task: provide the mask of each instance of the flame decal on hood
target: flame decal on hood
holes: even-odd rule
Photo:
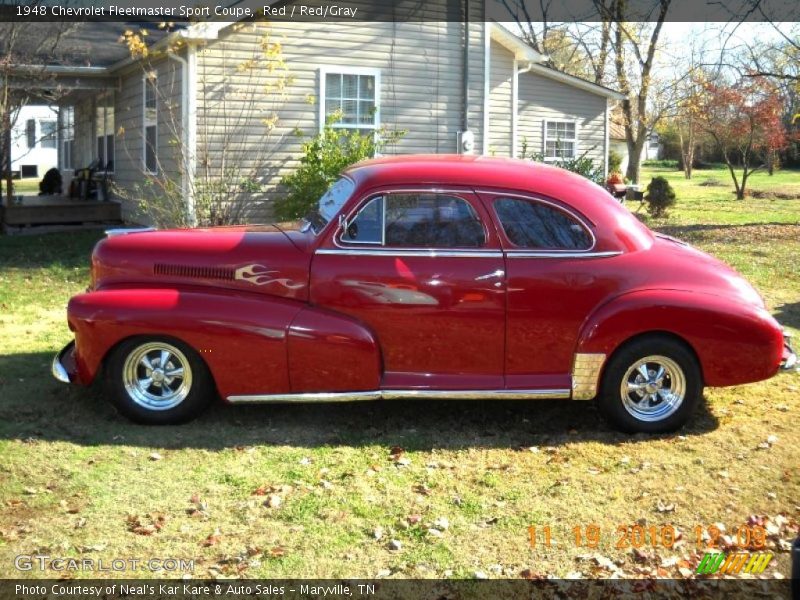
[[[268,270],[268,267],[260,264],[254,263],[236,269],[235,274],[235,279],[253,284],[259,286],[266,285],[272,283],[278,283],[289,289],[298,289],[304,286],[302,283],[296,283],[287,278],[281,278],[273,277],[273,275],[278,274],[279,270]]]

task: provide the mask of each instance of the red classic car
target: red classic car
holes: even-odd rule
[[[690,419],[705,386],[728,386],[763,380],[795,364],[796,357],[757,292],[730,267],[678,240],[651,232],[603,189],[581,177],[553,167],[510,159],[440,155],[383,158],[360,163],[346,170],[302,224],[140,232],[109,236],[93,250],[91,288],[68,303],[68,323],[76,338],[53,361],[57,379],[88,385],[103,371],[111,399],[121,413],[137,421],[155,424],[188,421],[218,395],[231,403],[343,401],[389,399],[596,399],[603,414],[622,431],[672,431]]]

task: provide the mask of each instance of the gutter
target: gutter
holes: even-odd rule
[[[519,79],[519,75],[529,72],[533,68],[533,63],[529,62],[523,69],[518,68],[518,62],[516,57],[513,62],[512,93],[512,143],[511,154],[512,158],[517,158],[518,146],[518,101]]]
[[[463,91],[463,108],[462,131],[469,131],[469,118],[468,113],[469,109],[470,61],[470,13],[469,8],[470,0],[464,0],[464,13],[465,17],[464,30],[464,39],[463,56],[464,74],[462,78]],[[463,148],[459,150],[463,151]]]
[[[183,153],[183,172],[181,178],[181,194],[186,206],[187,220],[190,226],[196,226],[197,220],[194,192],[194,180],[196,165],[197,124],[197,72],[196,49],[194,45],[187,43],[187,59],[171,52],[167,54],[168,58],[181,64],[182,70],[182,87],[181,118]]]

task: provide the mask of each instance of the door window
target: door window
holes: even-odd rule
[[[370,243],[399,248],[480,248],[486,243],[486,233],[474,207],[464,199],[450,195],[427,193],[408,193],[404,194],[390,194],[372,199],[357,215],[348,226],[348,230],[342,237],[343,241],[357,243]]]
[[[507,237],[514,245],[525,248],[548,250],[589,250],[593,244],[592,237],[584,225],[564,211],[544,203],[515,198],[500,198],[493,203],[495,211]]]

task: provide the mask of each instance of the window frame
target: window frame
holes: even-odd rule
[[[381,68],[338,65],[323,65],[318,67],[319,77],[319,105],[318,109],[319,129],[320,134],[324,131],[327,119],[326,108],[327,99],[326,80],[328,74],[370,76],[374,77],[375,85],[375,96],[374,100],[375,110],[373,123],[368,125],[359,123],[350,124],[338,123],[331,124],[332,128],[358,130],[371,130],[377,135],[381,125]]]
[[[488,222],[492,217],[488,214],[482,214],[478,207],[478,199],[473,203],[463,195],[470,193],[463,190],[434,189],[426,188],[414,188],[412,189],[394,189],[368,193],[355,203],[355,208],[349,211],[346,217],[346,221],[349,225],[375,198],[383,197],[383,224],[380,242],[360,242],[342,239],[344,232],[341,227],[337,227],[332,239],[335,246],[340,249],[357,251],[366,247],[373,248],[388,254],[396,253],[429,253],[433,254],[452,253],[466,254],[475,253],[497,252],[498,250],[492,247],[492,237]],[[474,212],[483,229],[484,237],[483,245],[476,247],[404,246],[386,245],[386,212],[387,208],[386,197],[393,194],[428,194],[440,196],[449,196],[465,202]]]
[[[594,253],[597,243],[593,224],[580,213],[555,202],[544,198],[519,194],[492,191],[491,208],[492,216],[496,221],[503,244],[508,246],[503,251],[510,253],[518,253],[526,255],[556,256],[561,255],[590,254]],[[522,200],[546,205],[565,214],[580,224],[589,235],[591,242],[590,246],[585,249],[533,248],[518,245],[511,241],[507,234],[502,221],[497,211],[496,202],[505,199]]]
[[[146,174],[157,175],[159,171],[158,156],[158,110],[159,108],[157,83],[159,79],[157,75],[150,76],[146,74],[142,77],[142,168]],[[151,127],[155,129],[154,143],[152,146],[155,163],[154,170],[149,168],[147,162],[147,130]],[[154,102],[155,106],[151,109],[147,106],[147,94],[148,84],[152,85],[154,94]],[[156,116],[152,119],[148,117],[148,110],[152,110]]]
[[[41,132],[40,144],[43,149],[58,149],[58,142],[57,138],[58,128],[58,124],[57,119],[43,119],[39,121],[39,125]],[[52,132],[48,134],[45,134],[45,124],[48,124],[52,126]],[[45,145],[51,143],[53,145]]]
[[[555,162],[561,160],[572,160],[579,157],[579,152],[580,126],[579,119],[555,118],[543,118],[542,145],[542,153],[545,162]],[[575,132],[573,139],[564,139],[563,141],[573,143],[573,155],[568,157],[552,156],[547,156],[547,145],[548,141],[554,141],[558,143],[558,138],[548,138],[548,124],[573,124]]]

